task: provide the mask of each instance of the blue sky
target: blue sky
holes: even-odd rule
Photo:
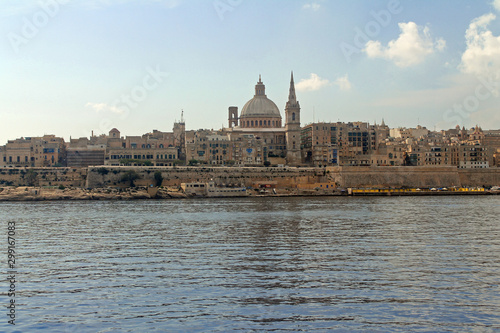
[[[226,127],[228,106],[242,107],[254,94],[254,87],[260,73],[268,96],[283,110],[287,99],[290,73],[293,69],[298,98],[302,108],[301,124],[317,121],[364,121],[381,123],[382,117],[390,127],[414,127],[419,124],[432,130],[478,124],[485,129],[500,129],[500,0],[473,1],[321,0],[188,0],[1,0],[0,5],[0,115],[1,122],[0,145],[13,138],[54,134],[66,138],[106,133],[115,126],[125,135],[139,135],[154,130],[171,131],[173,122],[179,119],[183,109],[187,129]]]

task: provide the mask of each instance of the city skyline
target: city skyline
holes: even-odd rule
[[[498,101],[500,68],[500,1],[426,3],[425,9],[416,1],[354,1],[347,3],[332,3],[325,1],[281,1],[273,2],[223,0],[217,1],[80,1],[46,0],[40,1],[6,1],[0,4],[2,45],[0,52],[1,90],[1,117],[5,125],[0,135],[0,144],[19,137],[53,134],[66,138],[105,134],[114,126],[127,135],[138,135],[156,129],[169,132],[183,109],[187,129],[227,127],[227,110],[230,105],[240,108],[253,96],[253,87],[261,73],[269,98],[275,102],[283,116],[288,93],[289,72],[294,71],[297,93],[302,109],[302,125],[313,122],[356,121],[379,123],[384,119],[390,127],[414,127],[421,124],[431,130],[454,128],[457,124],[469,128],[478,124],[485,129],[500,128]]]

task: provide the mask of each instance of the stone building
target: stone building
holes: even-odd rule
[[[91,166],[95,166],[104,165],[105,153],[106,152],[104,148],[83,147],[79,148],[78,147],[74,148],[67,148],[67,167],[77,167],[79,168]]]
[[[204,164],[220,165],[229,164],[232,159],[230,152],[230,141],[227,135],[220,132],[216,132],[209,130],[199,130],[197,131],[188,131],[186,134],[186,158],[188,163],[195,164],[201,163]]]
[[[0,166],[25,167],[49,167],[65,164],[65,143],[63,138],[56,137],[55,135],[45,135],[42,137],[26,137],[8,141],[6,145],[1,149],[0,160]]]
[[[178,163],[180,149],[179,145],[183,139],[184,132],[179,133],[173,132],[165,132],[154,130],[141,136],[132,136],[120,137],[120,132],[116,129],[112,129],[107,137],[106,154],[104,164],[116,166],[123,165],[141,165],[164,166],[171,166]],[[180,124],[174,123],[174,131],[176,128]],[[176,139],[176,133],[178,136]]]
[[[351,122],[347,123],[339,122],[334,123],[314,123],[304,126],[301,130],[301,148],[302,158],[305,163],[315,165],[370,165],[372,159],[370,156],[377,148],[380,143],[384,142],[388,135],[389,129],[384,122],[380,125],[372,125],[362,122]]]
[[[419,125],[415,128],[395,128],[390,130],[390,136],[396,138],[400,138],[404,140],[411,138],[412,139],[418,139],[422,137],[424,137],[428,135],[429,131],[428,129]]]
[[[3,166],[25,167],[29,167],[34,166],[35,158],[32,153],[31,144],[31,138],[21,138],[13,140],[8,140],[8,141],[4,148],[4,153],[2,161]]]
[[[174,132],[163,132],[154,130],[141,136],[130,136],[122,137],[120,131],[114,128],[109,131],[108,135],[92,136],[89,138],[70,139],[67,151],[68,155],[67,165],[71,167],[82,167],[104,165],[111,165],[115,166],[126,165],[133,165],[171,166],[179,162],[179,154],[182,149],[179,145],[184,139],[185,135],[183,123],[174,123]]]
[[[474,168],[488,168],[490,165],[489,150],[486,146],[479,144],[472,145],[468,144],[461,144],[453,147],[455,152],[456,160],[456,164],[458,168],[467,168],[465,169]]]
[[[408,151],[408,145],[401,143],[396,142],[394,143],[389,142],[385,143],[380,143],[377,148],[370,156],[371,160],[369,165],[376,166],[401,166],[408,165],[410,161],[407,161]]]
[[[104,135],[96,136],[92,134],[89,138],[83,137],[75,139],[71,137],[66,149],[67,155],[66,165],[69,167],[83,167],[104,165],[104,162],[106,154],[106,150],[108,143],[108,136]],[[110,132],[114,143],[117,144],[119,137],[119,131],[113,128]]]

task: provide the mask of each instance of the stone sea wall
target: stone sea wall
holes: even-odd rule
[[[273,182],[280,188],[295,187],[299,184],[317,183],[330,181],[331,177],[330,172],[323,168],[276,168],[244,167],[240,168],[234,167],[105,167],[106,171],[101,167],[89,167],[86,186],[90,188],[98,187],[119,186],[125,186],[129,183],[123,180],[123,176],[132,172],[136,174],[137,178],[134,182],[135,185],[140,186],[156,185],[155,177],[155,173],[160,172],[163,186],[179,186],[183,183],[190,182],[206,182],[213,181],[219,184],[233,185],[250,187],[259,182]]]
[[[213,180],[217,183],[251,187],[260,182],[274,182],[278,188],[294,188],[301,184],[310,184],[331,183],[343,188],[356,187],[419,187],[423,188],[434,187],[473,186],[493,186],[500,185],[500,168],[478,169],[459,169],[455,167],[338,167],[316,168],[269,168],[249,167],[245,168],[227,167],[143,167],[139,168],[121,167],[109,167],[109,172],[105,175],[98,173],[99,167],[88,169],[87,187],[94,187],[119,186],[122,175],[132,170],[140,177],[135,181],[136,185],[148,186],[155,183],[154,178],[154,172],[161,172],[164,186],[179,186],[184,182],[206,182]]]
[[[463,186],[461,187],[498,186],[500,183],[500,168],[476,169],[459,169],[455,167],[343,167],[338,170],[341,179],[340,186],[346,188],[353,187],[353,188],[374,187],[384,188],[391,187],[401,187],[405,186],[419,188]]]
[[[163,186],[177,187],[184,182],[207,182],[212,180],[220,184],[252,187],[261,182],[273,183],[279,188],[295,188],[299,185],[329,183],[342,188],[399,187],[403,186],[424,188],[430,187],[473,186],[500,186],[500,168],[478,169],[458,169],[454,167],[344,167],[306,168],[220,167],[122,167],[98,166],[86,168],[6,168],[0,169],[0,187],[7,186],[56,186],[90,188],[105,188],[109,187],[124,188],[131,186],[127,175],[134,174],[133,184],[137,186],[156,185],[155,174],[160,172]]]
[[[87,168],[0,168],[0,187],[5,186],[35,186],[42,187],[52,186],[79,187],[84,187],[86,183],[87,172]]]

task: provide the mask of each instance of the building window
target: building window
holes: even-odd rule
[[[295,121],[295,113],[292,113],[292,121]]]

